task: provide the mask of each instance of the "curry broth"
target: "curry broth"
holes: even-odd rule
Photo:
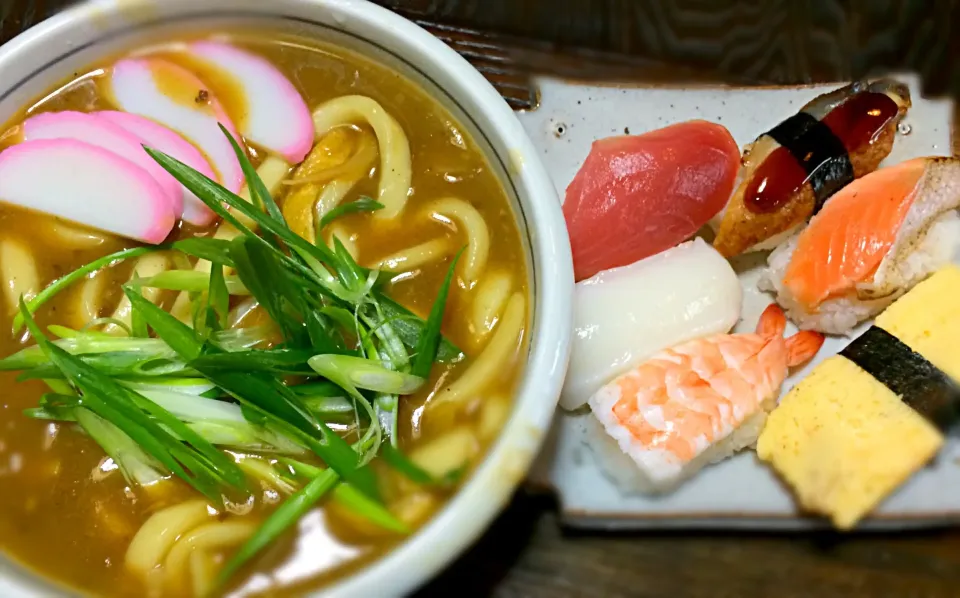
[[[145,519],[155,510],[198,495],[174,478],[153,490],[130,489],[99,446],[72,424],[32,420],[21,412],[35,406],[46,387],[38,381],[15,382],[16,373],[0,373],[0,388],[4,389],[0,412],[0,544],[12,557],[51,579],[86,592],[114,596],[143,596],[146,588],[123,567],[127,545]],[[509,203],[500,184],[477,147],[451,116],[424,92],[397,73],[344,50],[292,37],[237,34],[230,41],[269,58],[297,87],[312,109],[326,100],[343,95],[363,94],[377,100],[401,125],[409,140],[413,163],[412,191],[403,214],[395,223],[376,222],[369,214],[357,213],[338,220],[341,230],[355,236],[360,264],[373,264],[388,254],[443,235],[458,247],[467,243],[462,231],[429,218],[424,208],[428,201],[455,196],[469,201],[485,218],[492,242],[485,274],[498,269],[512,274],[513,288],[528,297],[525,254]],[[298,591],[337,580],[397,545],[403,538],[366,528],[348,515],[322,504],[299,522],[299,530],[265,551],[237,581],[248,594],[287,594],[280,586],[296,586]],[[111,237],[92,249],[67,249],[51,232],[52,218],[0,204],[0,238],[16,237],[33,250],[42,285],[98,257],[133,244]],[[400,401],[401,445],[406,451],[456,426],[477,426],[480,410],[476,401],[465,409],[423,409],[430,395],[465,368],[466,364],[436,367],[425,389]],[[449,257],[413,271],[392,283],[389,294],[423,318],[427,315],[449,265]],[[93,72],[30,111],[85,110],[109,109],[98,90],[98,76]],[[467,324],[472,294],[461,281],[448,300],[443,332],[471,356],[481,347]],[[78,284],[41,309],[36,316],[41,326],[56,323],[78,328]],[[119,284],[128,280],[133,265],[125,264],[99,272],[105,292],[98,316],[109,315],[120,296]],[[489,394],[510,397],[521,373],[523,350],[491,386]],[[422,491],[375,462],[379,478],[393,496]],[[363,195],[377,197],[377,175],[373,171],[352,190],[345,202]],[[0,357],[22,349],[22,338],[0,333]],[[277,500],[266,491],[249,517],[262,517]],[[0,312],[0,331],[11,330],[12,313],[5,304]],[[430,497],[428,511],[435,511],[451,493],[442,491]],[[213,233],[208,230],[180,230],[176,236]],[[163,304],[169,308],[174,295],[168,292]],[[16,136],[0,137],[1,147]],[[23,113],[7,130],[29,115]]]

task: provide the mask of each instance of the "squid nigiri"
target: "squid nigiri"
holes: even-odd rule
[[[852,183],[836,195],[802,232],[798,233],[770,255],[767,269],[759,282],[761,289],[775,292],[778,301],[798,327],[843,335],[857,324],[880,312],[899,296],[951,260],[960,244],[960,219],[955,211],[960,204],[960,158],[916,158],[879,170]]]
[[[822,334],[806,331],[784,339],[786,320],[783,310],[773,303],[762,314],[755,334],[723,334],[694,340],[663,351],[604,386],[588,401],[593,413],[605,432],[619,444],[619,451],[606,439],[590,444],[608,449],[602,460],[608,472],[626,487],[644,492],[662,492],[670,490],[706,465],[720,461],[755,443],[770,411],[775,407],[781,386],[790,368],[804,363],[816,354],[824,340]]]
[[[752,250],[773,249],[818,211],[834,194],[854,180],[875,170],[892,149],[898,124],[911,106],[909,90],[902,84],[886,78],[872,83],[857,82],[813,99],[798,112],[761,136],[744,150],[742,171],[738,187],[719,220],[711,222],[716,231],[714,246],[723,256],[730,257]]]
[[[676,124],[640,135],[614,137],[596,141],[583,165],[567,188],[563,210],[571,242],[576,281],[584,280],[601,271],[630,264],[661,252],[689,239],[723,207],[732,191],[738,169],[739,149],[731,134],[723,126],[705,121],[691,121]]]

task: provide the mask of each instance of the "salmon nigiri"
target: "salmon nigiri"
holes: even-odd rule
[[[858,323],[880,312],[895,299],[952,259],[960,240],[960,219],[955,210],[960,204],[960,158],[916,158],[879,170],[853,182],[834,196],[808,226],[771,254],[768,268],[761,280],[761,288],[776,292],[778,301],[801,328],[839,334],[846,333]]]
[[[593,414],[633,464],[606,461],[612,475],[643,491],[652,492],[669,490],[707,464],[717,462],[754,443],[763,427],[768,413],[775,407],[781,386],[791,367],[802,364],[816,354],[823,342],[822,334],[806,331],[784,340],[786,317],[780,306],[773,304],[763,312],[754,334],[723,334],[694,340],[663,351],[604,386],[589,401]]]
[[[732,192],[739,165],[739,148],[728,130],[720,125],[699,120],[676,124],[640,135],[613,137],[596,141],[583,165],[568,187],[563,209],[571,241],[576,281],[584,280],[603,270],[630,264],[663,251],[688,239],[722,209]]]

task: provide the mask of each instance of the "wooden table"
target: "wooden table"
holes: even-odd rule
[[[377,0],[422,23],[463,52],[492,79],[516,107],[535,97],[524,84],[525,72],[545,70],[576,77],[674,77],[778,83],[851,78],[874,68],[910,68],[921,71],[931,88],[944,90],[951,75],[960,86],[960,60],[960,34],[949,35],[949,24],[959,22],[957,0],[825,0],[750,2],[734,0],[656,2],[643,0]],[[562,530],[550,498],[521,492],[480,541],[418,596],[466,597],[479,596],[564,598],[577,596],[675,598],[806,597],[829,598],[954,598],[960,596],[960,531],[944,530],[898,534],[782,534],[704,533],[588,534]],[[0,0],[0,41],[4,41],[65,4],[66,0]]]
[[[625,597],[646,598],[953,598],[960,596],[960,531],[931,531],[922,533],[841,535],[829,533],[805,534],[680,533],[604,534],[563,531],[550,500],[521,493],[477,544],[422,592],[422,596],[497,596],[505,598]]]

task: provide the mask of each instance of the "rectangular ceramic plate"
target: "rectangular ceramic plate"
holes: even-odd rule
[[[622,494],[602,473],[591,450],[582,442],[582,422],[593,415],[570,415],[558,412],[552,436],[531,475],[530,484],[551,489],[557,496],[564,522],[572,526],[588,528],[627,529],[696,527],[710,528],[799,529],[824,525],[821,520],[800,515],[789,492],[751,450],[706,469],[671,494],[658,497]],[[784,88],[748,88],[594,87],[547,79],[539,81],[542,102],[537,110],[518,115],[536,145],[561,197],[596,139],[625,133],[638,134],[680,121],[699,118],[722,123],[742,146],[795,112],[816,95],[835,88],[840,84]],[[892,528],[934,525],[960,520],[960,441],[951,438],[935,463],[918,474],[877,509],[873,516],[861,525],[866,528]],[[913,103],[886,164],[924,155],[949,155],[951,151],[952,102],[921,98],[917,77],[896,77],[910,85]],[[735,332],[752,332],[761,313],[772,299],[756,290],[756,280],[767,254],[755,254],[734,263],[744,289],[743,313]],[[849,338],[828,338],[817,358],[785,381],[784,394],[821,360],[836,353],[849,342]]]

